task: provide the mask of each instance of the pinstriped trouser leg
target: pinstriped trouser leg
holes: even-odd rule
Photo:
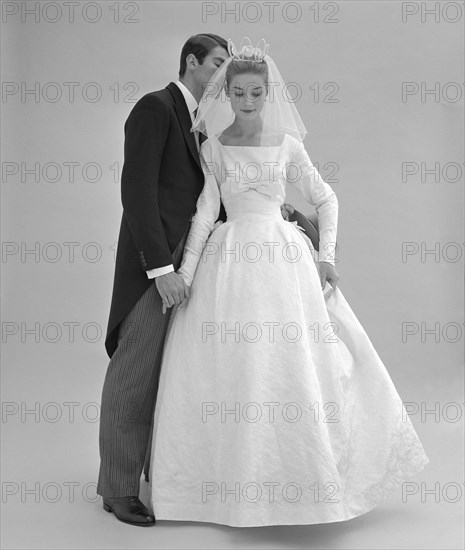
[[[102,392],[99,443],[101,461],[97,489],[97,493],[103,497],[118,497],[139,495],[140,479],[150,439],[160,371],[160,365],[166,331],[172,308],[162,315],[162,301],[154,282],[143,295],[120,325],[118,339],[118,346],[110,360],[106,374]],[[176,270],[180,264],[189,227],[173,253],[173,264]]]

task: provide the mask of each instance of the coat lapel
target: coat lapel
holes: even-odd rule
[[[190,152],[197,164],[201,168],[200,160],[194,135],[190,130],[192,124],[190,114],[183,96],[182,92],[174,82],[165,87],[169,90],[173,97],[174,101],[174,108],[187,144]]]

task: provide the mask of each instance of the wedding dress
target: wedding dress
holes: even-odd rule
[[[429,461],[386,368],[340,290],[327,284],[322,291],[316,261],[334,262],[332,255],[336,234],[338,204],[332,188],[319,176],[301,142],[287,134],[280,146],[262,147],[223,145],[215,136],[202,143],[201,156],[207,179],[191,227],[179,272],[191,289],[187,304],[173,313],[166,338],[154,419],[148,506],[158,519],[211,522],[238,527],[321,523],[344,521],[368,512],[392,494],[402,482],[417,474]],[[285,198],[285,183],[295,186],[317,208],[320,232],[319,253],[295,225],[283,219],[280,208]],[[227,221],[214,229],[221,197],[227,213]],[[300,178],[291,173],[289,166],[301,166]]]

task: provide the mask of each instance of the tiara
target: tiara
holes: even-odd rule
[[[255,61],[263,61],[269,47],[264,38],[259,41],[255,47],[253,47],[250,38],[244,37],[241,41],[240,47],[240,51],[238,52],[231,39],[228,38],[228,51],[230,55],[234,58],[232,59],[246,61],[251,60],[250,58]],[[263,42],[263,46],[261,46]]]

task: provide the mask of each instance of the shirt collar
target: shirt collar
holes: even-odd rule
[[[194,110],[198,107],[198,104],[196,100],[192,94],[184,84],[179,80],[177,80],[176,83],[182,93],[189,111],[190,113],[193,118],[193,114]]]

